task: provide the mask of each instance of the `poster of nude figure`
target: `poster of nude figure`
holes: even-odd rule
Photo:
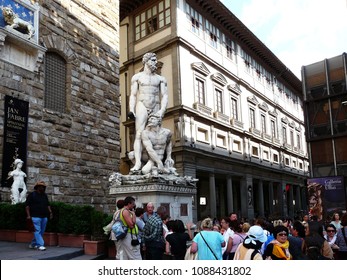
[[[307,180],[307,196],[310,216],[316,216],[320,220],[330,215],[335,212],[341,212],[346,209],[346,197],[344,185],[344,178],[341,176],[337,176],[333,177],[328,177],[312,178]]]

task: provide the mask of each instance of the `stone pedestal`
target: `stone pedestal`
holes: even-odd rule
[[[110,194],[114,196],[116,201],[119,199],[123,199],[127,196],[131,196],[135,198],[137,207],[143,207],[149,202],[153,202],[156,210],[161,205],[166,207],[172,219],[180,219],[185,223],[193,220],[193,212],[192,214],[193,204],[197,191],[195,184],[197,180],[190,177],[182,177],[171,175],[160,175],[156,176],[150,175],[123,175],[119,173],[113,173],[110,178]]]

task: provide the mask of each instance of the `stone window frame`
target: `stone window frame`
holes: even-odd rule
[[[240,96],[241,94],[241,90],[239,85],[235,83],[236,84],[229,84],[227,87],[229,92],[230,104],[230,114],[231,118],[237,120],[237,121],[241,121],[241,111],[242,113]],[[236,111],[234,109],[235,107]]]
[[[214,91],[215,107],[215,111],[221,113],[225,114],[224,103],[224,92],[222,88],[215,85],[214,86]]]
[[[207,102],[206,83],[206,79],[205,79],[200,75],[195,74],[194,77],[194,98],[196,103],[201,104],[207,106]],[[198,84],[201,84],[202,86],[201,88]]]
[[[49,52],[55,52],[65,59],[66,63],[66,105],[64,114],[69,114],[71,111],[71,107],[72,85],[72,65],[76,63],[77,59],[75,52],[69,46],[68,42],[65,38],[54,35],[48,35],[42,37],[43,42]],[[50,109],[45,108],[46,111],[50,112],[50,111],[58,113],[62,113],[63,112],[54,111]]]

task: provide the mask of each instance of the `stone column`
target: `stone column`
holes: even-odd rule
[[[242,177],[240,181],[240,194],[241,202],[240,200],[241,212],[241,217],[246,217],[247,219],[248,213],[248,209],[247,204],[248,206],[247,195],[247,182],[245,177]]]
[[[306,189],[307,191],[307,186],[304,186],[304,188],[300,188],[301,197],[302,209],[303,210],[306,212],[308,212],[307,196]]]
[[[302,205],[301,190],[300,186],[296,186],[296,190],[295,201],[296,202],[295,207],[295,212],[298,211],[302,210]]]
[[[241,208],[242,216],[247,218],[250,219],[254,218],[254,205],[253,198],[254,200],[253,187],[253,180],[252,176],[248,175],[247,175],[241,179]]]
[[[267,214],[272,215],[270,214],[274,213],[274,199],[273,186],[273,182],[270,181],[268,186],[269,188],[269,213]]]
[[[278,194],[279,206],[279,211],[281,216],[283,217],[287,216],[287,195],[285,189],[285,185],[286,185],[285,181],[281,180],[278,184],[278,188],[277,190]]]
[[[209,176],[209,193],[210,193],[209,197],[210,211],[211,217],[212,219],[216,217],[217,212],[216,201],[216,193],[215,182],[215,178],[214,173],[210,173]]]
[[[281,216],[283,215],[282,211],[282,207],[281,207],[283,199],[282,192],[282,190],[280,186],[280,183],[276,182],[273,183],[274,189],[274,198],[275,202],[274,209],[274,213],[275,213]]]
[[[232,180],[232,176],[228,175],[230,176],[227,176],[227,204],[228,214],[235,211],[234,207],[233,198],[233,193]]]
[[[290,188],[288,192],[287,191],[287,196],[289,197],[287,197],[289,204],[288,202],[289,207],[288,212],[289,216],[292,217],[294,216],[294,209],[293,200],[294,196],[293,191],[294,185],[290,185]]]
[[[263,217],[264,217],[264,200],[263,185],[263,181],[261,180],[259,180],[258,185],[257,197],[259,209],[258,208],[259,212],[259,215]]]

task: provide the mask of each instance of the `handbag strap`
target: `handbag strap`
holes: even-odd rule
[[[214,256],[217,261],[218,259],[213,251],[209,245],[206,241],[203,235],[202,236],[202,232],[200,232],[200,234],[206,244]]]

